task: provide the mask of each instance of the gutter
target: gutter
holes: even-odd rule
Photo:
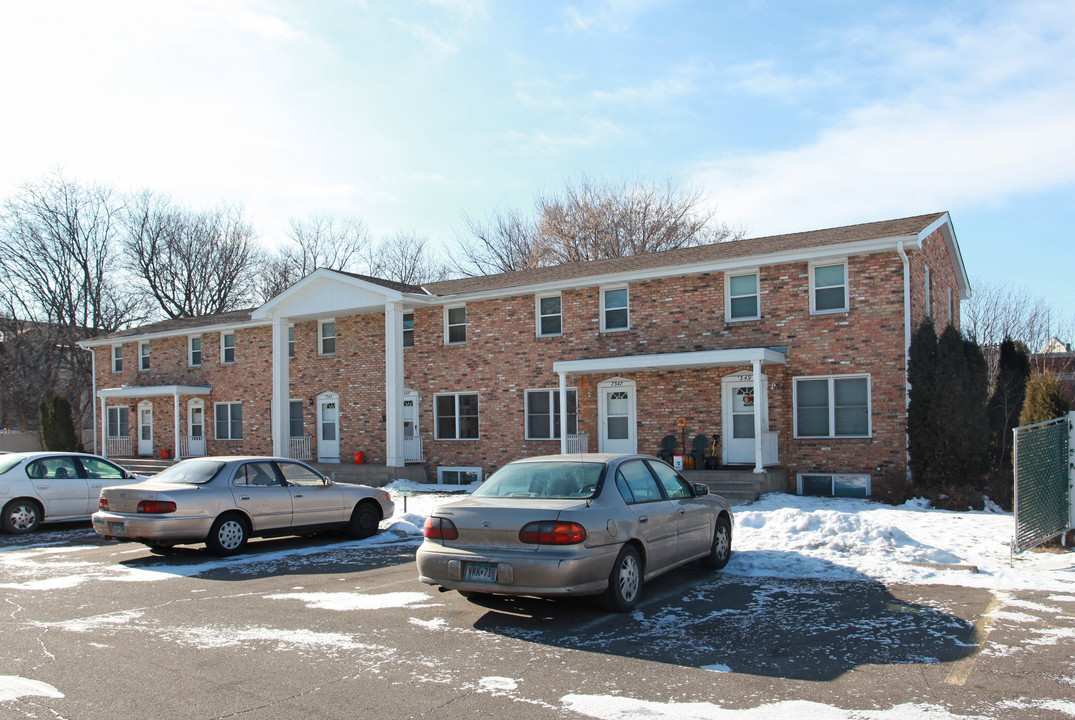
[[[911,283],[909,261],[902,238],[897,245],[897,251],[900,256],[903,267],[904,307],[904,333],[905,337],[904,360],[904,374],[905,418],[909,418],[910,387],[908,374],[909,368],[909,352],[911,341]],[[910,470],[909,437],[905,419],[905,437],[907,480],[911,481]]]

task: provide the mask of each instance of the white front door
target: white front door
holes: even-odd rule
[[[206,450],[204,430],[204,405],[199,401],[195,401],[188,405],[188,440],[187,455],[191,457],[201,457],[206,455]]]
[[[754,384],[751,372],[728,375],[722,380],[723,456],[722,461],[726,464],[755,464],[755,412],[759,410],[762,414],[762,425],[767,428],[767,420],[765,416],[765,398],[755,399]],[[761,383],[764,392],[766,379],[762,374]]]
[[[340,462],[339,425],[339,403],[338,396],[334,393],[327,393],[318,397],[317,408],[318,438],[317,448],[318,462]]]
[[[141,456],[151,456],[153,453],[152,404],[148,402],[138,404],[138,454]]]
[[[632,454],[637,452],[636,414],[635,405],[635,383],[631,381],[615,378],[598,384],[599,420],[600,430],[599,451],[605,453]]]
[[[417,392],[405,389],[403,395],[403,426],[404,460],[408,462],[419,461],[423,459],[418,425],[419,415],[418,409],[419,403],[419,397]]]

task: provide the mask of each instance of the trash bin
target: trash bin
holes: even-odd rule
[[[673,454],[673,466],[675,470],[680,471],[684,469],[684,454]]]
[[[364,460],[364,452],[354,452],[353,456],[354,464],[358,465],[363,464]]]

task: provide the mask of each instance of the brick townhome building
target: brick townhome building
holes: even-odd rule
[[[518,272],[410,286],[326,269],[318,270],[257,309],[148,325],[82,343],[95,352],[98,428],[107,454],[281,454],[332,462],[363,452],[367,463],[397,467],[409,462],[428,462],[431,479],[449,483],[481,476],[517,457],[579,450],[656,453],[664,436],[686,433],[718,436],[722,464],[762,472],[771,466],[786,469],[790,491],[867,495],[906,473],[906,353],[913,328],[929,314],[939,327],[959,321],[959,302],[970,290],[949,214],[936,214]]]

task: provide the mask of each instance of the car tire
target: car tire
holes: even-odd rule
[[[246,544],[250,531],[246,521],[242,516],[235,514],[226,514],[219,517],[213,524],[205,543],[209,550],[214,554],[220,556],[229,556],[240,552]]]
[[[36,501],[24,498],[10,501],[4,506],[0,520],[4,529],[11,534],[23,534],[32,532],[39,527],[42,516],[42,508]]]
[[[614,612],[628,612],[634,609],[638,603],[641,595],[643,580],[643,572],[641,558],[636,548],[631,545],[625,545],[618,555],[609,577],[608,586],[602,598],[602,604],[608,610]]]
[[[370,537],[377,532],[380,520],[380,515],[374,507],[368,502],[360,502],[355,506],[349,522],[345,527],[344,531],[347,536],[358,539]]]
[[[727,516],[721,515],[715,523],[714,536],[710,553],[700,560],[701,564],[708,569],[718,570],[726,567],[731,555],[731,526]]]

